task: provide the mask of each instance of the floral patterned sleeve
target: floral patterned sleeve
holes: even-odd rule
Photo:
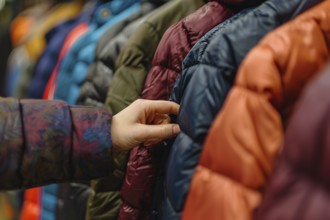
[[[60,101],[28,100],[19,100],[11,98],[0,98],[0,189],[10,189],[43,185],[51,183],[78,180],[86,180],[108,176],[112,172],[111,143],[110,126],[111,114],[101,108],[97,108],[74,106],[69,106],[65,103]]]

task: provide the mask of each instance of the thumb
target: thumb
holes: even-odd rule
[[[172,137],[176,135],[180,132],[180,128],[178,124],[162,124],[160,125],[143,125],[143,138],[142,136],[143,141],[153,140],[157,140],[162,141],[160,140],[166,139]]]

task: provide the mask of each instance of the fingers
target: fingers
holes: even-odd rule
[[[113,145],[120,149],[128,150],[137,145],[143,143],[155,143],[174,136],[180,132],[180,127],[176,124],[169,124],[171,119],[167,114],[178,114],[179,110],[179,105],[173,102],[167,101],[155,101],[139,99],[117,114],[112,119],[111,130]]]
[[[157,125],[164,124],[169,124],[171,121],[170,117],[166,114],[164,114],[156,113],[156,115],[153,120],[152,123],[153,124]]]
[[[172,137],[176,135],[180,132],[180,129],[178,124],[163,124],[159,125],[141,125],[142,136],[141,137],[143,142],[150,140],[158,140],[158,142],[168,138]]]
[[[151,110],[158,113],[164,114],[168,114],[168,113],[177,115],[179,111],[179,106],[177,103],[169,101],[161,101],[151,100],[153,101],[147,100],[139,100],[139,102],[143,103]]]

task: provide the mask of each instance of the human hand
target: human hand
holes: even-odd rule
[[[179,109],[179,105],[173,102],[167,101],[155,101],[138,99],[130,105],[117,114],[113,116],[111,126],[111,132],[113,147],[123,150],[128,150],[142,143],[146,146],[157,143],[167,138],[177,135],[180,131],[179,125],[175,124],[170,124],[170,119],[167,113],[176,114],[177,116]]]

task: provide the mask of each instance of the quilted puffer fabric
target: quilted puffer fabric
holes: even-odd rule
[[[174,140],[172,138],[171,140],[164,142],[162,146],[161,147],[161,156],[159,167],[157,174],[157,180],[155,184],[153,195],[152,214],[152,218],[150,219],[159,219],[159,215],[160,215],[162,210],[160,205],[163,197],[164,179],[166,171],[166,166],[169,152]],[[234,21],[240,18],[253,9],[249,8],[248,8],[236,14],[220,24],[211,30],[206,34],[198,41],[196,45],[197,45],[202,42],[207,43],[208,43],[208,39],[209,39],[221,29],[229,25]],[[177,120],[175,119],[177,118],[173,117],[173,121]],[[190,54],[189,52],[188,55]]]
[[[54,97],[59,100],[64,100],[70,104],[76,104],[79,93],[80,87],[84,81],[87,73],[88,67],[94,60],[96,43],[106,30],[121,21],[128,17],[133,13],[139,10],[140,6],[139,0],[128,0],[124,1],[120,0],[113,0],[103,4],[98,7],[95,12],[88,30],[85,34],[78,39],[70,49],[60,65],[59,71],[60,73],[57,82],[57,88]],[[117,33],[113,33],[114,37]]]
[[[81,3],[73,2],[69,3],[60,3],[55,7],[48,11],[43,13],[43,16],[37,18],[37,22],[33,23],[34,27],[30,34],[27,37],[19,46],[15,47],[10,56],[8,60],[7,75],[6,80],[9,82],[6,91],[6,96],[22,97],[26,97],[27,93],[27,89],[32,77],[33,73],[33,68],[37,60],[40,56],[44,49],[46,45],[46,41],[44,38],[45,34],[53,28],[53,27],[66,20],[74,17],[78,14],[81,8]]]
[[[255,219],[260,220],[271,220],[275,219],[292,220],[304,220],[311,219],[320,220],[330,218],[330,212],[327,205],[329,200],[328,189],[330,183],[328,172],[329,168],[330,130],[330,123],[329,113],[330,101],[328,93],[330,82],[330,69],[328,65],[326,70],[311,83],[304,92],[287,128],[284,139],[283,150],[277,162],[276,168],[269,185],[266,189],[265,195],[261,204],[255,215]]]
[[[103,106],[106,99],[107,94],[115,69],[115,61],[128,39],[144,21],[149,13],[155,8],[155,5],[145,1],[141,6],[140,10],[130,16],[121,22],[108,29],[98,41],[95,51],[95,60],[89,66],[85,81],[81,87],[79,93],[77,104],[81,104],[93,106]],[[114,37],[113,33],[119,33]]]
[[[272,174],[274,163],[278,155],[283,137],[283,129],[291,117],[291,113],[302,90],[309,80],[313,77],[323,68],[329,57],[329,49],[326,42],[330,39],[328,31],[330,27],[330,1],[326,1],[306,12],[267,35],[247,56],[240,67],[233,87],[230,91],[223,107],[216,118],[207,136],[199,165],[192,181],[184,212],[183,219],[199,219],[207,214],[209,219],[221,219],[228,220],[233,219],[246,220],[253,219],[253,213],[260,203],[260,199],[268,181]]]
[[[116,60],[116,70],[113,79],[109,88],[108,95],[106,101],[106,107],[110,109],[115,114],[119,112],[141,96],[146,76],[151,66],[152,59],[162,36],[168,27],[195,11],[205,3],[203,0],[175,0],[167,3],[155,10],[130,38]]]
[[[82,218],[74,218],[74,216],[70,215],[68,210],[66,208],[72,207],[74,203],[82,203],[84,199],[83,197],[78,197],[77,193],[76,196],[71,196],[72,199],[71,204],[68,204],[69,200],[64,200],[59,197],[59,192],[64,191],[62,190],[71,184],[53,184],[46,186],[42,187],[41,200],[42,200],[41,205],[42,203],[41,217],[49,220],[56,219],[60,220],[61,212],[67,213],[67,217],[71,220],[80,219]],[[66,53],[68,49],[87,29],[87,23],[83,22],[74,27],[66,37],[64,43],[62,47],[55,67],[52,73],[45,90],[43,95],[47,94],[47,99],[52,99],[53,93],[56,85],[55,82],[57,78],[57,72],[59,64]],[[82,206],[77,210],[69,210],[72,212],[77,214],[82,212],[85,213]],[[87,196],[85,199],[85,203],[87,203]]]
[[[34,74],[31,80],[31,82],[28,88],[28,98],[42,98],[42,96],[53,69],[55,68],[63,44],[64,44],[66,37],[71,31],[73,29],[81,23],[87,22],[93,10],[89,8],[89,9],[85,11],[75,18],[60,24],[47,33],[45,37],[47,41],[47,45],[43,52],[39,58],[34,69]]]
[[[39,19],[38,23],[34,25],[34,28],[27,40],[22,46],[26,49],[28,55],[28,59],[26,61],[31,65],[25,66],[20,66],[20,71],[21,69],[19,80],[17,83],[17,87],[15,91],[15,97],[25,98],[27,95],[28,87],[31,81],[33,74],[34,67],[38,59],[44,50],[46,45],[46,41],[44,37],[52,28],[61,23],[69,19],[71,19],[77,16],[81,10],[82,4],[78,2],[64,2],[54,6],[47,14]]]
[[[81,87],[77,103],[78,104],[93,106],[103,106],[107,95],[108,89],[114,73],[115,61],[119,53],[124,46],[128,39],[137,29],[143,22],[151,11],[157,6],[156,2],[152,4],[148,1],[144,1],[139,10],[128,17],[121,22],[108,29],[99,40],[96,46],[95,55],[96,59],[90,66],[84,83]],[[90,194],[89,198],[87,214],[88,214],[88,219],[116,219],[121,204],[120,193],[120,189],[126,168],[127,154],[117,154],[114,160],[114,173],[106,179],[93,180],[91,183],[93,190]],[[118,33],[114,37],[112,33]]]
[[[181,215],[192,177],[198,162],[204,141],[209,128],[213,121],[215,116],[221,107],[234,80],[238,67],[250,49],[257,44],[264,35],[313,6],[321,2],[320,0],[311,1],[309,0],[294,0],[289,2],[284,0],[269,0],[261,5],[257,8],[243,17],[222,28],[216,33],[198,42],[185,59],[182,73],[175,85],[170,99],[180,103],[181,107],[178,119],[182,132],[178,136],[172,146],[168,161],[168,163],[164,189],[165,197],[162,203],[161,213],[162,219],[179,219]]]
[[[65,41],[62,46],[57,60],[54,68],[51,73],[50,77],[46,85],[45,89],[43,93],[43,99],[53,100],[54,98],[54,92],[55,94],[57,84],[56,83],[58,78],[59,72],[59,68],[61,64],[61,63],[74,43],[88,30],[88,25],[86,21],[86,23],[82,22],[82,23],[73,28],[67,36],[66,35]]]
[[[0,131],[0,144],[2,159],[0,162],[1,173],[0,178],[0,189],[12,189],[24,187],[33,187],[51,183],[64,181],[87,180],[95,178],[107,176],[112,172],[112,161],[110,151],[111,146],[110,125],[111,115],[102,109],[78,107],[69,107],[66,103],[58,101],[19,100],[11,98],[0,98],[0,118],[1,122]]]
[[[106,107],[110,107],[114,114],[119,112],[140,96],[146,75],[151,65],[151,61],[158,44],[160,40],[167,28],[189,14],[193,12],[203,5],[205,1],[199,0],[175,0],[163,5],[157,9],[153,11],[151,15],[139,26],[138,30],[131,35],[125,46],[121,51],[116,61],[115,73],[110,85],[106,103]],[[112,189],[118,186],[109,178],[99,181],[93,181],[93,188],[98,189],[98,193],[92,196],[93,199],[99,197],[100,204],[95,202],[95,212],[100,219],[108,219],[109,207],[115,201],[120,204],[117,199],[119,197],[119,193],[115,196],[110,196],[107,189]],[[115,160],[116,167],[120,167],[115,171],[120,171],[126,168],[128,153],[120,155],[122,157]],[[114,174],[124,176],[124,172],[118,172]],[[114,214],[117,217],[117,213],[111,213],[111,218]],[[118,189],[121,187],[121,182]]]
[[[181,67],[183,59],[193,46],[204,34],[215,26],[223,21],[234,13],[219,3],[215,1],[206,4],[195,12],[168,28],[164,34],[158,46],[153,59],[151,68],[147,76],[142,94],[142,98],[156,100],[168,100],[171,91],[176,79],[181,71]],[[119,219],[127,219],[130,215],[132,219],[145,219],[150,215],[152,195],[158,164],[160,162],[156,156],[162,153],[162,146],[151,146],[145,147],[142,145],[135,148],[131,151],[130,157],[127,168],[126,174],[121,193],[124,203],[119,214]]]

